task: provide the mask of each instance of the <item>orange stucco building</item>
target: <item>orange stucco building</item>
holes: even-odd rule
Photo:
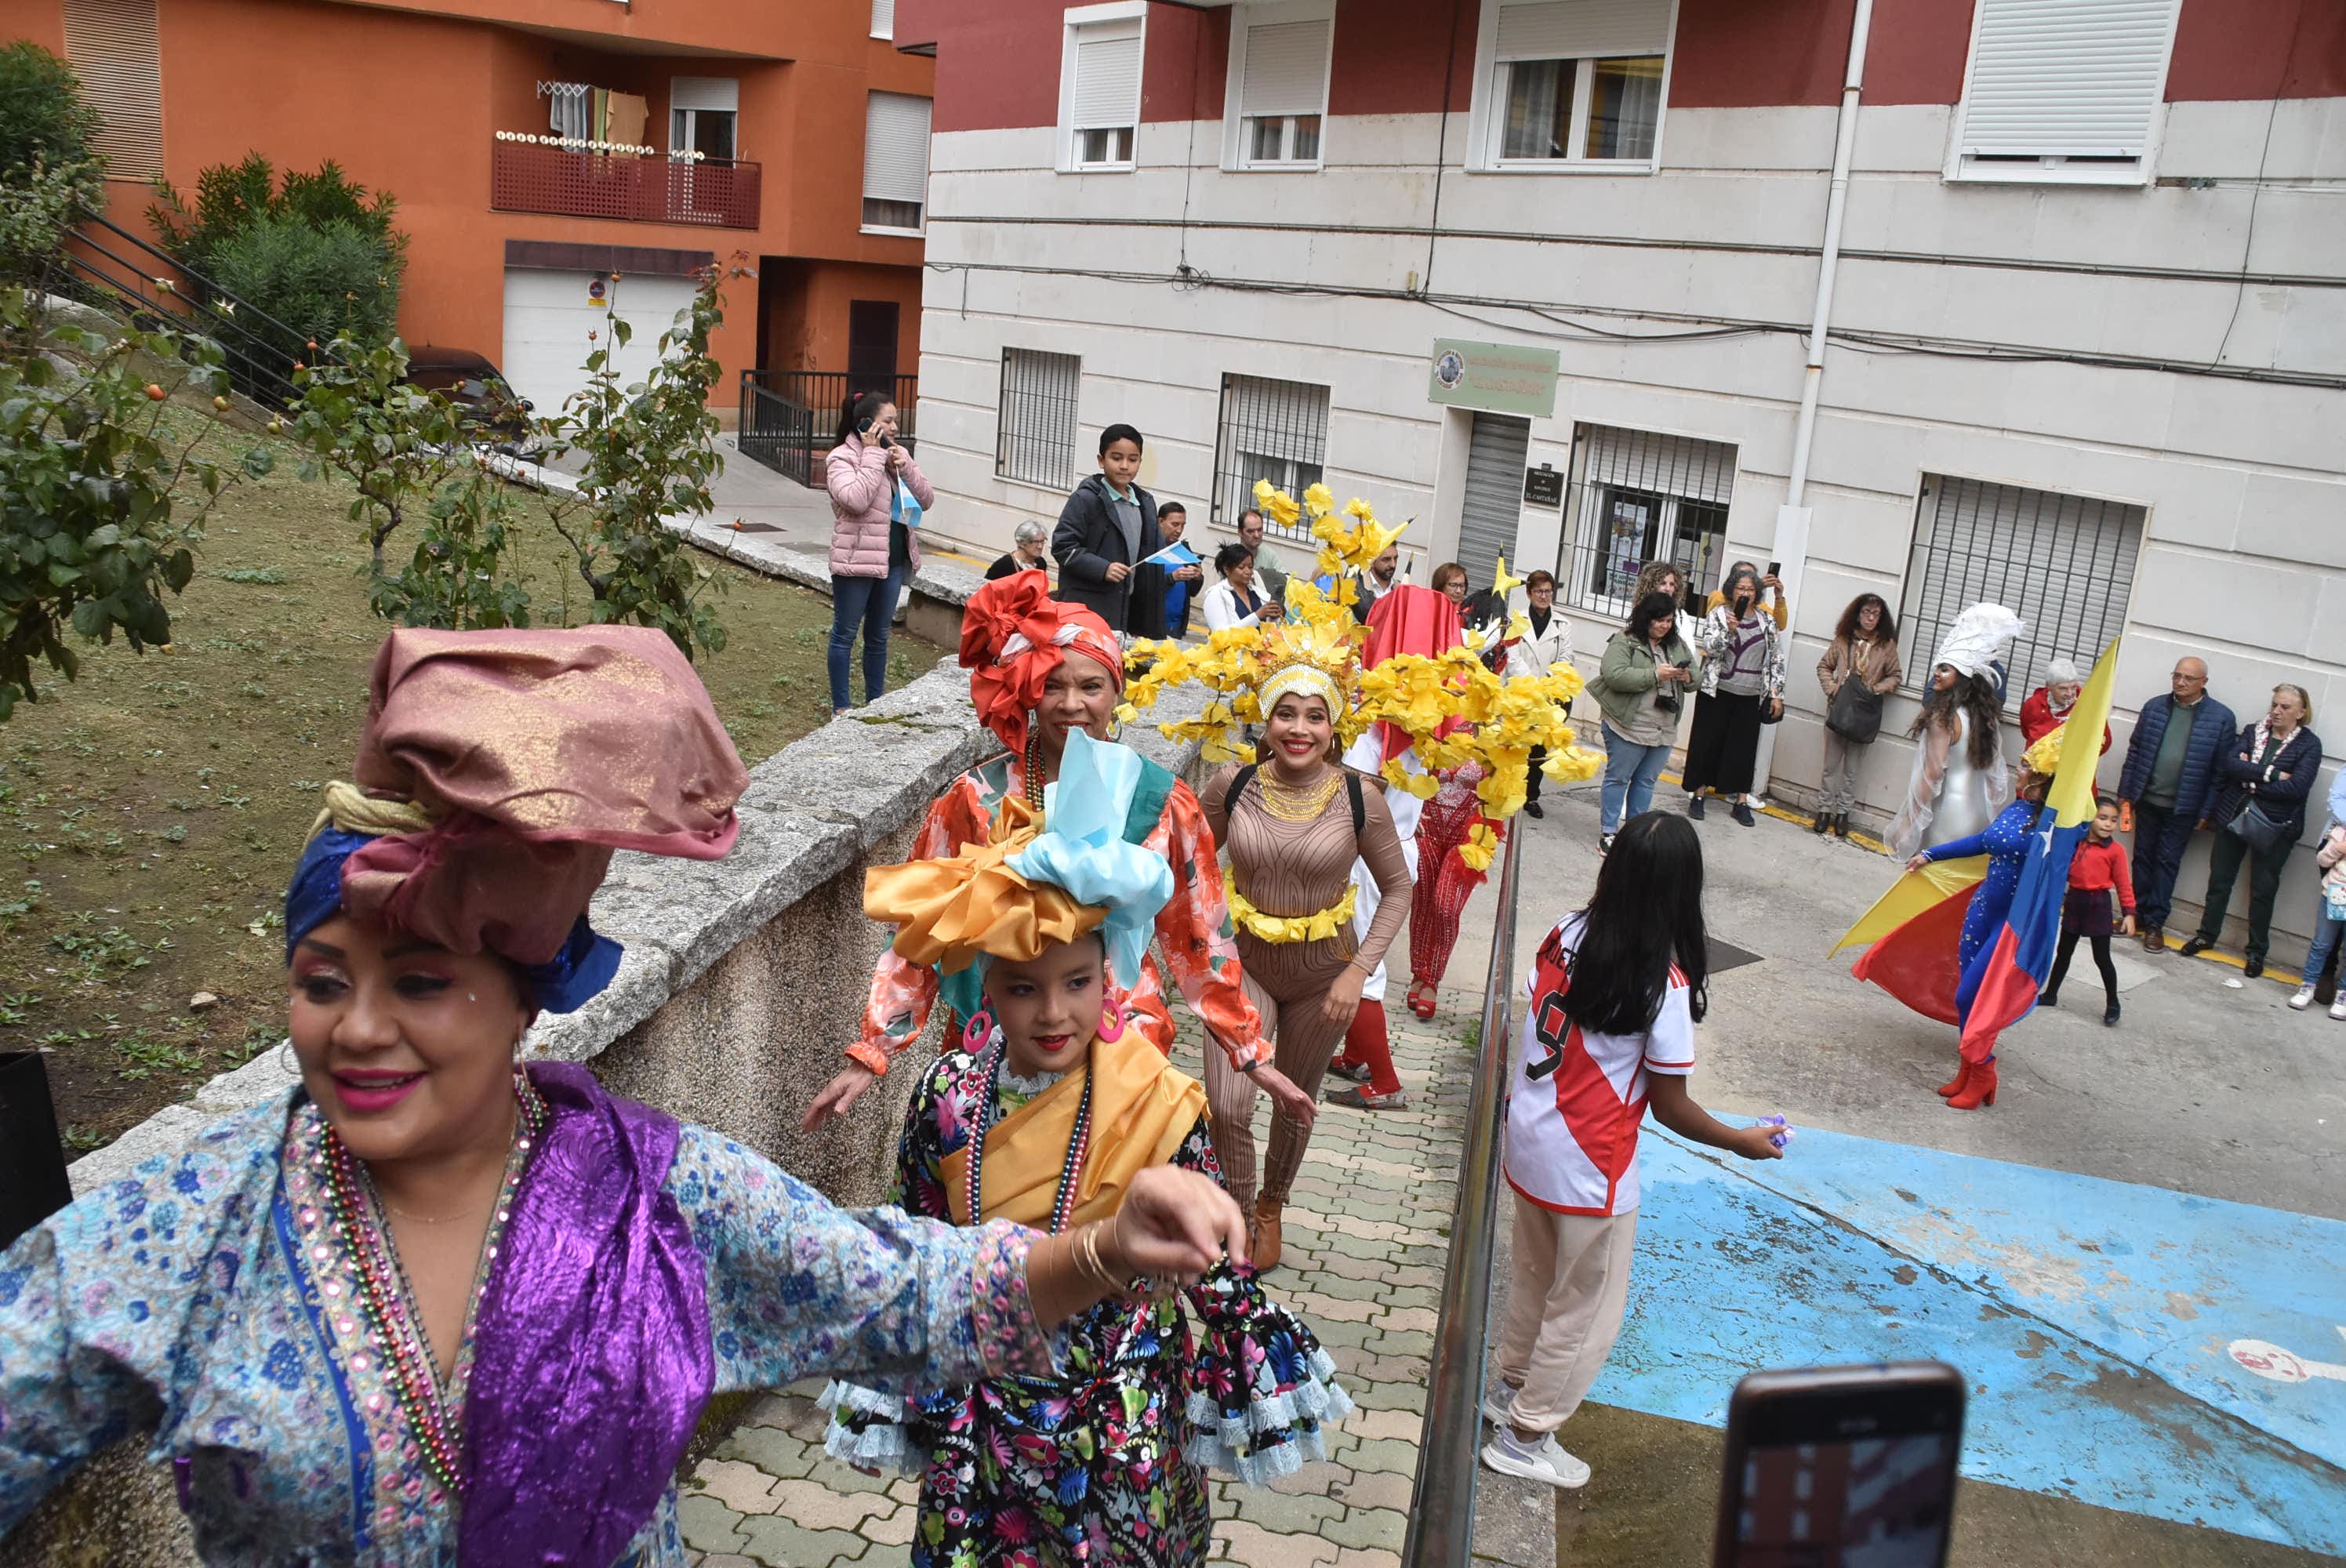
[[[108,118],[109,217],[142,231],[154,174],[191,193],[199,170],[260,152],[282,170],[336,161],[356,182],[397,195],[399,226],[413,238],[399,324],[409,343],[475,350],[502,363],[521,392],[544,402],[585,353],[589,320],[613,296],[648,345],[688,291],[688,271],[711,260],[756,270],[730,284],[714,349],[727,373],[719,400],[729,411],[740,370],[850,372],[860,383],[917,368],[930,58],[899,53],[888,37],[887,0],[800,0],[748,5],[709,0],[0,0],[0,36],[29,38],[71,61]]]

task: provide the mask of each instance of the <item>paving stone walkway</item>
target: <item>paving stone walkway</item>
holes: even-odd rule
[[[1330,1440],[1331,1458],[1261,1491],[1215,1481],[1216,1559],[1255,1568],[1399,1568],[1448,1240],[1474,1056],[1461,1040],[1474,1026],[1467,996],[1452,992],[1433,1022],[1422,1023],[1408,1013],[1396,991],[1388,1012],[1395,1063],[1413,1105],[1407,1112],[1364,1113],[1324,1105],[1284,1220],[1284,1262],[1266,1278],[1275,1296],[1302,1315],[1328,1349],[1359,1409]],[[826,1417],[813,1403],[819,1381],[765,1397],[701,1464],[680,1502],[684,1537],[702,1568],[823,1568],[841,1563],[888,1568],[907,1563],[917,1510],[914,1481],[865,1477],[825,1456],[821,1441]],[[1194,1035],[1187,1035],[1178,1055],[1191,1073],[1199,1069]],[[1268,1101],[1257,1109],[1257,1135],[1268,1135]]]

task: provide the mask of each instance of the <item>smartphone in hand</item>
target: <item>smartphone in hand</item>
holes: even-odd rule
[[[1949,1542],[1964,1399],[1962,1375],[1943,1362],[1912,1362],[1766,1372],[1744,1378],[1730,1400],[1713,1566],[1721,1568],[1943,1568]]]

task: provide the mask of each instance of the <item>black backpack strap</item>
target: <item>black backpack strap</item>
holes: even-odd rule
[[[1365,829],[1365,799],[1362,780],[1358,773],[1348,769],[1344,773],[1349,797],[1353,831],[1356,842]]]
[[[1258,772],[1259,764],[1250,763],[1242,766],[1234,776],[1224,798],[1223,808],[1226,818],[1231,815],[1245,789]]]

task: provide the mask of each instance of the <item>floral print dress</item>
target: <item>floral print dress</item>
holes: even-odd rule
[[[891,1468],[923,1479],[911,1568],[1056,1568],[1076,1563],[1166,1568],[1206,1560],[1213,1522],[1205,1481],[1209,1468],[1261,1485],[1325,1458],[1324,1431],[1352,1410],[1328,1355],[1302,1322],[1265,1298],[1251,1270],[1221,1266],[1187,1290],[1153,1292],[1146,1301],[1105,1300],[1067,1325],[1064,1376],[998,1378],[903,1398],[835,1382],[823,1396],[833,1415],[825,1445],[832,1455],[866,1471]],[[1056,1081],[996,1074],[999,1030],[979,1050],[952,1049],[937,1057],[913,1100],[899,1149],[899,1190],[891,1197],[914,1215],[950,1219],[944,1159],[967,1145],[985,1099],[988,1123],[1007,1115]],[[1220,1178],[1204,1117],[1199,1117],[1170,1163]]]
[[[348,1564],[354,1568],[456,1568],[457,1504],[435,1486],[354,1310],[355,1264],[321,1218],[322,1117],[298,1090],[209,1127],[182,1150],[142,1162],[134,1176],[97,1189],[0,1252],[0,1537],[96,1449],[133,1432],[149,1433],[149,1461],[171,1466],[201,1561],[217,1565]],[[717,1392],[781,1387],[818,1369],[907,1387],[943,1377],[1048,1372],[1060,1341],[1035,1322],[1025,1297],[1025,1256],[1033,1233],[1005,1224],[966,1230],[914,1221],[892,1209],[843,1212],[756,1154],[700,1126],[685,1125],[664,1185],[688,1223],[705,1270]],[[681,1568],[686,1562],[672,1486],[615,1568]],[[467,1331],[451,1402],[458,1406],[474,1340]]]

